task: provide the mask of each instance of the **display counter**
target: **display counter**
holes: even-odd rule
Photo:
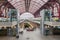
[[[50,22],[46,21],[45,23],[44,21],[45,26],[49,27],[50,29],[54,35],[60,35],[60,22]]]

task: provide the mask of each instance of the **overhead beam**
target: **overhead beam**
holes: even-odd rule
[[[39,12],[38,15],[40,12],[40,10],[45,9],[47,5],[51,4],[51,2],[49,1],[45,4],[43,5],[45,6],[43,6],[37,10],[34,14],[35,16],[37,12]],[[54,3],[54,2],[53,1],[53,3]],[[51,7],[52,7],[52,6],[51,5]]]
[[[44,4],[40,7],[42,7],[46,2],[45,3],[42,1]],[[37,9],[34,13],[38,10],[40,9]],[[47,1],[48,3],[48,0]]]
[[[39,8],[41,6],[39,6],[35,4],[30,4],[33,5],[34,5]]]
[[[31,1],[36,3],[40,5],[42,4],[35,2],[37,1]]]
[[[15,6],[14,4],[14,7],[20,7],[18,6],[23,5],[25,4],[20,4]]]
[[[23,1],[14,1],[14,3],[11,2],[13,1],[9,1],[13,6],[16,5],[18,4],[16,3],[21,3]]]
[[[14,5],[11,5],[8,1],[5,5],[5,7],[16,9],[12,6]]]
[[[11,5],[17,5],[15,4],[19,3],[23,1],[20,1],[16,2],[13,4]]]
[[[42,0],[40,0],[44,2],[46,1]]]
[[[21,11],[20,12],[20,14],[27,12],[25,11],[21,12]],[[22,10],[20,9],[19,9],[18,10]]]
[[[35,1],[31,1],[38,4],[39,5],[41,5],[40,8],[42,5],[40,4],[42,3],[38,3]],[[37,8],[36,12],[38,10]],[[42,2],[44,3],[43,0]],[[37,6],[37,5],[36,4],[36,6]],[[33,5],[33,7],[34,7],[34,6]]]

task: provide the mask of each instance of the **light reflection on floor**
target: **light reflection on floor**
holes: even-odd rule
[[[23,35],[20,34],[19,37],[20,35],[19,39],[16,39],[16,37],[0,37],[0,40],[60,40],[60,36],[51,36],[53,35],[46,36],[42,36],[39,29],[36,29],[36,31],[29,32],[25,30],[24,31]]]

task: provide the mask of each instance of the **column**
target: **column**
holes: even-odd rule
[[[50,21],[52,21],[52,7],[50,7]]]
[[[19,38],[19,18],[20,14],[19,16],[20,12],[21,11],[17,10],[17,23],[16,28],[17,32],[16,37]]]
[[[44,10],[42,10],[41,12],[40,10],[41,21],[40,25],[41,23],[41,31],[44,36]]]

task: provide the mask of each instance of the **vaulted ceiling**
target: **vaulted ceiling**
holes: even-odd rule
[[[54,3],[54,1],[57,1],[60,5],[60,0],[4,0],[0,0],[0,8],[3,4],[5,7],[11,8],[15,8],[19,10],[21,14],[25,12],[29,12],[33,14],[35,16],[40,16],[39,13],[42,8],[43,10],[45,6],[47,9],[48,6],[52,6],[52,3]]]
[[[9,4],[10,2],[14,7],[20,11],[20,13],[29,12],[33,14],[46,3],[49,1],[47,0],[8,0]]]

